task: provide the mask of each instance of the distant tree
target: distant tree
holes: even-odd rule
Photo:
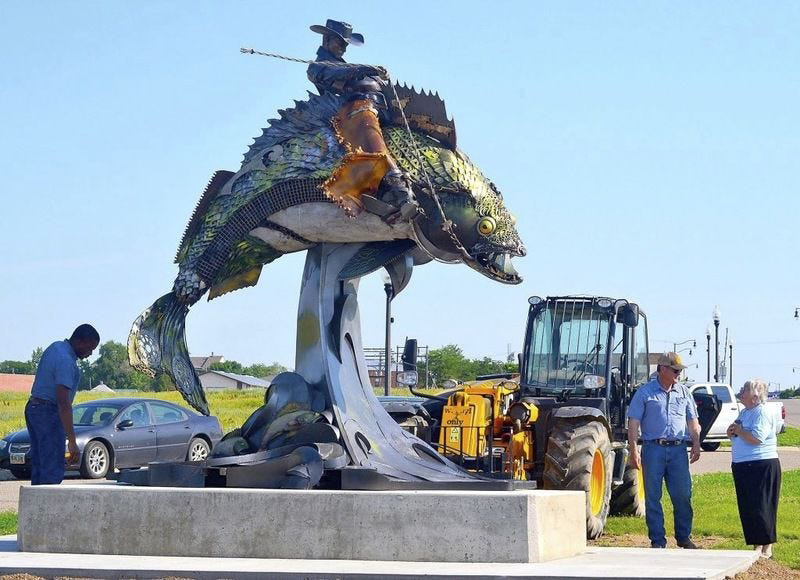
[[[87,368],[90,384],[95,386],[101,382],[114,390],[121,389],[154,390],[158,379],[153,379],[130,366],[126,346],[114,341],[108,341],[100,346],[98,359]]]
[[[108,341],[99,347],[99,357],[91,366],[90,373],[91,377],[90,382],[95,385],[102,382],[112,389],[129,388],[130,383],[129,378],[133,371],[128,362],[127,355],[127,350],[124,344],[113,341]]]
[[[466,380],[473,378],[470,362],[464,355],[462,350],[458,345],[451,344],[437,349],[431,349],[428,353],[428,369],[434,384],[438,385],[447,379]]]
[[[273,377],[279,373],[287,371],[288,369],[279,363],[274,362],[268,365],[257,363],[244,368],[242,374],[248,375],[260,378]]]
[[[81,380],[78,386],[78,390],[87,390],[91,388],[92,374],[92,367],[90,362],[86,359],[78,360],[78,366],[81,372]]]
[[[36,367],[31,361],[21,361],[8,360],[0,362],[0,373],[27,374],[35,374]]]
[[[155,379],[150,379],[150,386],[148,390],[151,390],[157,392],[161,392],[175,390],[175,386],[169,376],[164,373],[160,373]]]
[[[501,361],[492,359],[491,357],[484,357],[481,359],[474,359],[471,361],[471,368],[473,377],[483,375],[505,373],[505,363]]]
[[[501,372],[512,373],[519,373],[519,367],[518,363],[515,361],[513,362],[509,362],[503,363],[503,371]]]
[[[224,372],[228,372],[238,374],[243,374],[244,368],[242,364],[236,361],[232,360],[227,360],[229,361],[213,363],[210,367],[211,370],[215,370]]]
[[[518,364],[514,362],[506,362],[486,356],[474,359],[469,359],[465,357],[462,350],[459,346],[451,344],[437,349],[431,349],[428,353],[428,366],[433,384],[438,385],[448,379],[455,379],[460,381],[473,380],[478,376],[484,375],[506,373],[518,373]]]
[[[36,370],[43,354],[43,347],[36,347],[32,352],[30,360],[34,367]]]

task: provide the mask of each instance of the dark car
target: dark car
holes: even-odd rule
[[[104,478],[110,469],[138,468],[152,462],[194,460],[204,460],[223,434],[217,417],[208,417],[166,401],[140,398],[108,398],[78,404],[73,407],[73,423],[80,456],[78,465],[83,478]],[[0,468],[9,469],[16,478],[30,478],[29,448],[30,442],[28,431],[24,429],[8,435],[0,441]]]

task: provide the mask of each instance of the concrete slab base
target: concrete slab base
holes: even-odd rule
[[[18,534],[20,549],[27,552],[106,554],[243,558],[445,562],[541,562],[581,554],[585,549],[585,501],[583,492],[529,490],[493,492],[477,491],[359,491],[133,487],[109,485],[79,485],[71,486],[27,486],[20,489]]]
[[[638,548],[611,548],[589,547],[582,555],[541,563],[448,563],[381,561],[174,557],[141,557],[137,556],[36,553],[16,552],[16,536],[0,537],[0,574],[26,573],[45,577],[66,576],[97,578],[155,578],[174,577],[207,580],[220,578],[250,580],[258,579],[275,580],[365,580],[375,578],[402,580],[431,580],[466,578],[472,580],[555,579],[560,580],[582,578],[611,579],[640,579],[721,580],[749,568],[759,557],[752,551],[714,550],[654,550]]]

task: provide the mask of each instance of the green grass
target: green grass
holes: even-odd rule
[[[0,535],[17,534],[17,513],[13,511],[0,512]]]
[[[219,419],[225,432],[241,426],[250,414],[264,403],[264,389],[243,389],[206,393],[211,413]],[[2,392],[0,396],[0,437],[25,427],[24,408],[29,395],[25,393],[16,393]],[[181,395],[177,391],[161,392],[138,392],[121,394],[107,393],[103,394],[78,391],[74,403],[118,396],[130,396],[160,399],[187,406]],[[391,389],[391,395],[411,396],[409,390],[404,387]],[[383,395],[383,389],[374,389],[376,394]],[[437,393],[439,389],[425,391],[431,393]]]
[[[791,427],[787,425],[785,433],[778,434],[778,446],[800,446],[800,428],[795,427]]]
[[[694,511],[693,534],[695,538],[710,536],[721,538],[720,542],[714,545],[713,549],[750,549],[744,542],[738,512],[732,475],[727,473],[693,476],[693,505]],[[783,472],[782,485],[778,516],[778,540],[774,547],[774,558],[784,565],[800,569],[800,469]],[[644,518],[624,517],[609,517],[601,544],[612,545],[608,538],[625,534],[648,535]],[[667,536],[672,537],[674,532],[671,502],[664,500],[664,507]],[[669,497],[665,489],[664,498]]]
[[[251,413],[263,404],[264,398],[264,389],[246,389],[206,393],[212,415],[218,417],[225,432],[241,425]],[[24,393],[0,393],[0,436],[4,436],[14,431],[25,428],[24,408],[29,395]],[[151,398],[168,401],[188,406],[177,391],[161,392],[144,392],[126,393],[122,395],[110,393],[100,394],[81,391],[76,396],[75,403],[118,396],[129,396]]]

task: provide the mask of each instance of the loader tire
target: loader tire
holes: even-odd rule
[[[597,421],[576,419],[568,420],[557,419],[552,425],[547,444],[543,476],[544,489],[584,491],[586,496],[586,526],[588,539],[595,539],[602,534],[609,511],[612,479],[613,457],[608,432],[604,425]]]
[[[645,505],[644,484],[642,476],[642,470],[626,466],[623,478],[623,483],[612,491],[610,510],[611,515],[626,515],[630,516],[643,517],[645,513]]]

